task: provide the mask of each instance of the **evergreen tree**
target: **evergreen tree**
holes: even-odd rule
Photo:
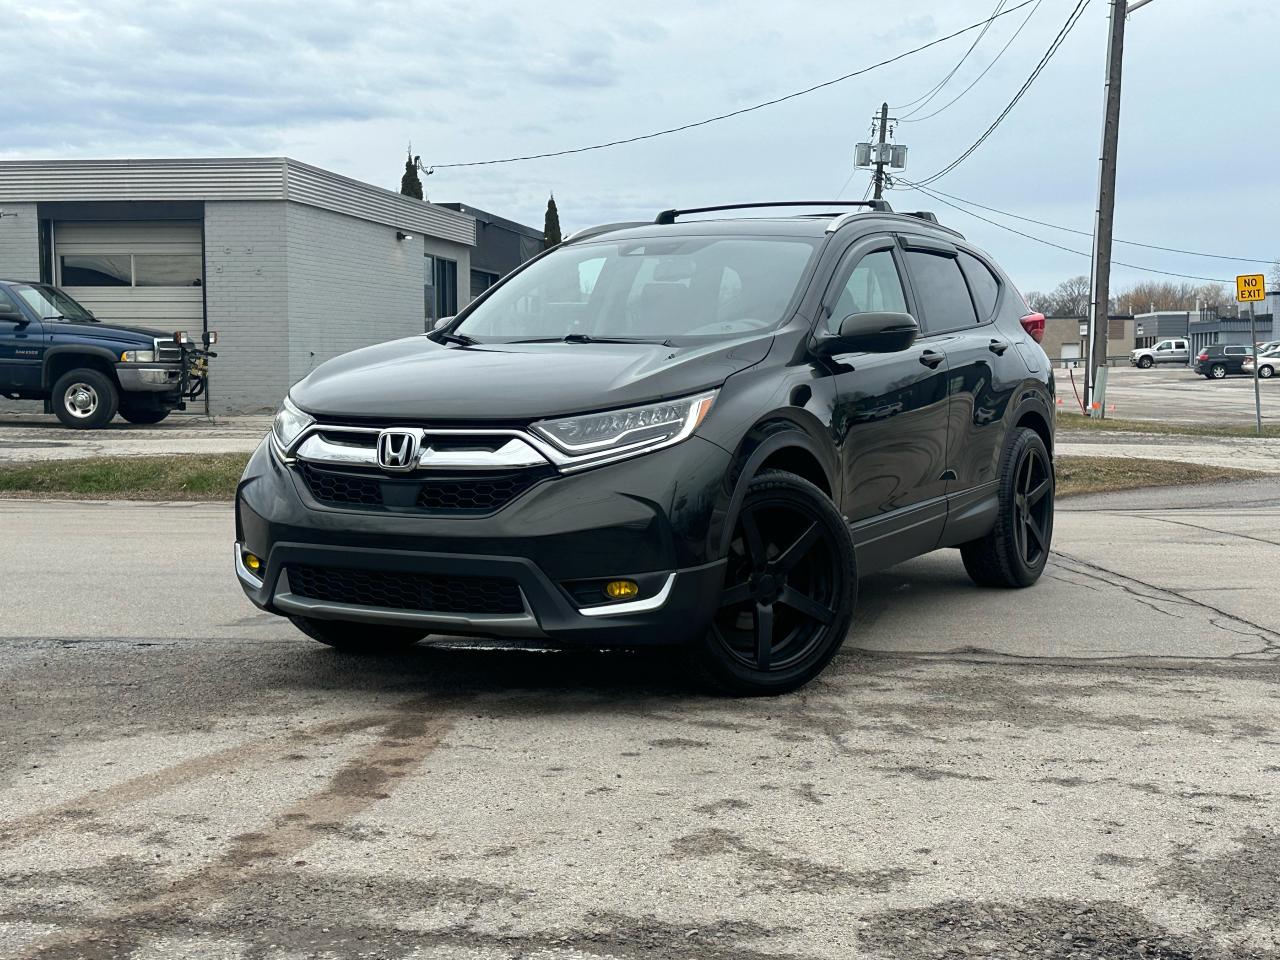
[[[553,193],[549,198],[544,223],[544,249],[550,248],[557,245],[562,241],[562,237],[557,205]]]
[[[405,170],[401,180],[400,193],[420,200],[424,198],[423,186],[417,171],[417,165],[420,158],[413,155],[410,143],[408,156],[405,163]]]

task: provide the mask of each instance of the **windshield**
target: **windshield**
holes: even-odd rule
[[[45,285],[18,284],[9,288],[15,293],[43,319],[54,319],[62,317],[77,321],[96,321],[89,311],[68,295],[56,287]]]
[[[575,245],[557,251],[535,263],[498,288],[453,330],[483,342],[573,338],[646,340],[715,339],[773,327],[783,320],[818,241],[802,238],[682,237]]]

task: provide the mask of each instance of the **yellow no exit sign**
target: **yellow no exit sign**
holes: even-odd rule
[[[1237,289],[1237,302],[1260,301],[1265,300],[1265,290],[1264,275],[1260,274],[1238,275],[1236,279]]]

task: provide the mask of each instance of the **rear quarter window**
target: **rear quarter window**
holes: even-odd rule
[[[958,258],[960,266],[969,285],[977,309],[979,322],[989,320],[994,315],[1000,292],[1000,283],[998,279],[986,265],[976,257],[964,251],[960,251]]]

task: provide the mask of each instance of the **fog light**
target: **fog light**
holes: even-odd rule
[[[604,588],[605,595],[613,600],[621,600],[633,598],[639,594],[639,588],[636,582],[629,580],[614,580],[607,583]]]
[[[247,569],[256,573],[260,571],[262,566],[262,561],[254,554],[246,552],[244,555],[244,562]]]

